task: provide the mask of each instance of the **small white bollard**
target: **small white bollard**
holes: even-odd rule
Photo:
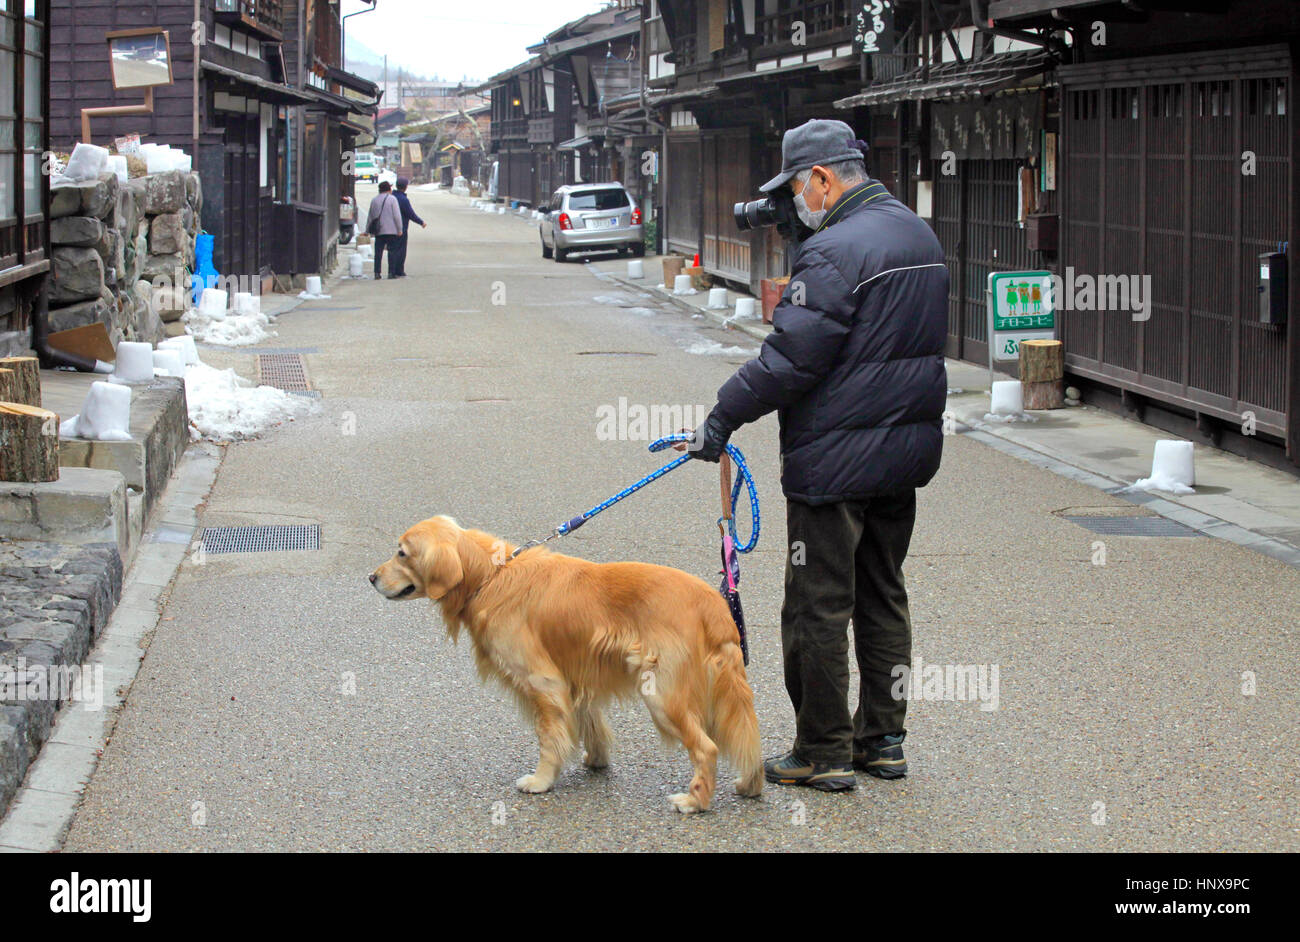
[[[1190,488],[1195,485],[1194,462],[1194,447],[1192,442],[1175,440],[1158,440],[1155,444],[1151,476],[1152,478]]]
[[[234,299],[234,309],[237,314],[247,315],[260,313],[260,297],[250,292],[236,292]]]
[[[199,309],[201,314],[213,320],[221,320],[225,318],[227,310],[229,297],[226,291],[213,288],[205,288],[201,295]]]
[[[196,365],[201,363],[194,338],[188,334],[160,341],[157,349],[172,349],[180,353],[184,365]]]
[[[131,390],[127,387],[106,382],[93,382],[91,386],[81,412],[60,424],[60,436],[77,437],[96,440],[125,441],[131,438],[129,429],[130,417]],[[147,348],[149,344],[135,344]],[[151,365],[149,379],[153,375]]]
[[[163,370],[162,375],[184,378],[184,362],[181,350],[159,348],[152,353],[154,371]]]
[[[497,209],[497,214],[505,214],[506,210],[507,209],[503,206],[499,206]]]
[[[992,384],[991,395],[991,411],[994,415],[1003,416],[1018,416],[1023,414],[1023,402],[1022,387],[1020,381],[997,381]]]
[[[642,260],[638,259],[634,259],[627,262],[627,278],[639,280],[644,278],[644,270]]]
[[[694,293],[692,286],[691,277],[689,274],[677,274],[674,279],[673,295],[682,295]]]
[[[707,304],[708,309],[724,309],[728,306],[727,301],[727,289],[724,287],[714,287],[709,289]]]
[[[737,298],[735,305],[735,310],[734,317],[737,319],[753,319],[756,315],[756,299],[752,298]]]
[[[349,259],[349,276],[355,279],[362,277],[364,272],[365,259],[364,255],[358,252],[354,252]]]
[[[314,276],[310,275],[306,277],[306,293],[316,295],[322,294],[322,280],[320,276]]]
[[[117,382],[128,383],[149,381],[153,379],[153,347],[147,343],[122,341],[118,344],[116,351],[115,370],[112,378]]]

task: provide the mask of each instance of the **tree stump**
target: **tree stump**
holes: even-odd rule
[[[34,357],[10,357],[0,359],[0,369],[12,372],[12,378],[0,375],[0,401],[20,403],[37,407],[41,407],[41,391],[38,359]]]
[[[1064,350],[1062,342],[1057,340],[1026,340],[1019,345],[1019,367],[1023,396],[1023,408],[1027,410],[1060,409],[1064,404]]]
[[[671,290],[675,288],[675,276],[682,274],[687,260],[681,256],[665,256],[662,260],[664,276],[664,288]]]
[[[50,482],[58,479],[59,416],[39,407],[21,403],[0,402],[0,480],[25,483]]]

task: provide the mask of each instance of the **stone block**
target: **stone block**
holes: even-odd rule
[[[50,239],[53,245],[62,246],[93,247],[99,243],[103,237],[105,227],[102,221],[92,216],[73,215],[51,219],[50,227]]]
[[[52,251],[52,273],[49,290],[49,300],[51,304],[69,303],[99,297],[104,290],[104,264],[99,254],[94,248],[72,247],[55,247]]]

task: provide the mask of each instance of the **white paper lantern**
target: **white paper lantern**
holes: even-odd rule
[[[725,309],[727,306],[727,289],[723,287],[710,288],[707,303],[707,307],[711,309]]]
[[[627,262],[627,278],[632,279],[639,280],[644,278],[644,270],[642,260],[638,259],[634,259]]]
[[[756,299],[752,298],[738,298],[736,301],[734,315],[735,319],[753,319],[756,315]]]
[[[306,290],[308,294],[318,295],[323,293],[322,288],[322,280],[320,276],[314,275],[309,275],[306,279]]]

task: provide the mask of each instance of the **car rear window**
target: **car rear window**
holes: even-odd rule
[[[606,189],[570,192],[569,197],[568,208],[574,210],[610,210],[622,208],[629,205],[628,197],[623,189]]]

